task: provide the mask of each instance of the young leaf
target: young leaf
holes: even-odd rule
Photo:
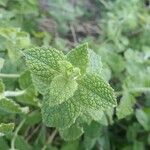
[[[59,130],[59,132],[62,138],[67,141],[70,141],[78,139],[83,133],[83,128],[82,128],[75,124],[72,125],[72,126],[63,130]]]
[[[86,42],[85,44],[83,44],[77,47],[70,51],[67,55],[67,59],[71,62],[74,67],[76,67],[80,68],[81,72],[81,74],[85,73],[86,71],[86,70],[88,63],[88,46]]]
[[[0,98],[0,110],[7,111],[5,112],[12,113],[26,113],[28,110],[28,108],[26,107],[21,108],[23,107],[19,107],[21,106],[12,100],[6,98],[2,98],[1,100]]]
[[[59,75],[55,77],[54,78],[51,83],[50,86],[50,87],[47,92],[47,94],[45,94],[45,100],[49,102],[49,106],[57,105],[62,103],[63,102],[67,100],[71,97],[72,97],[77,88],[77,83],[76,81],[72,79],[68,79],[62,75]]]
[[[14,127],[14,124],[12,123],[4,124],[6,123],[0,123],[0,136],[5,136],[3,135],[8,134],[13,131]]]

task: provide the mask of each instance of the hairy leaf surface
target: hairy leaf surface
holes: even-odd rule
[[[106,83],[103,79],[98,76],[94,74],[86,74],[79,82],[79,86],[78,90],[80,97],[81,100],[79,101],[83,107],[87,108],[85,109],[91,108],[89,109],[100,110],[98,109],[103,110],[108,109],[108,108],[116,106],[116,100],[113,89],[111,88],[109,84]]]
[[[59,51],[53,48],[48,48],[44,47],[40,48],[39,47],[35,48],[32,48],[27,50],[23,52],[25,56],[27,65],[32,73],[34,81],[34,77],[35,78],[44,84],[46,84],[46,85],[50,83],[54,76],[58,74],[59,70],[59,63],[57,62],[64,60],[65,58],[65,57],[62,52]]]
[[[62,103],[62,104],[51,107],[49,104],[49,101],[43,101],[42,108],[42,114],[43,122],[48,126],[53,127],[62,128],[62,129],[70,127],[75,121],[78,116],[80,115],[81,111],[81,109],[79,105],[78,106],[76,101],[77,99],[75,95],[74,97],[73,97],[67,101]]]
[[[49,101],[49,105],[51,106],[60,104],[65,101],[69,99],[71,97],[72,97],[77,88],[77,83],[76,81],[72,79],[68,79],[62,75],[59,75],[55,77],[54,78],[51,83],[50,86],[51,87],[47,90],[47,94],[45,96],[45,100],[48,101]]]

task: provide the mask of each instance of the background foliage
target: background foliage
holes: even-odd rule
[[[43,150],[47,149],[54,150],[60,149],[63,150],[94,149],[107,150],[141,150],[150,149],[150,58],[150,2],[147,0],[132,0],[128,1],[122,0],[82,0],[78,1],[72,0],[0,0],[0,82],[0,150],[12,149],[27,150]],[[115,90],[117,96],[118,104],[116,108],[108,111],[101,119],[101,123],[93,122],[86,126],[84,134],[80,139],[69,142],[63,140],[54,128],[47,128],[42,122],[40,108],[40,104],[42,100],[42,96],[37,92],[32,83],[30,72],[26,68],[20,52],[24,49],[35,46],[52,46],[66,53],[79,43],[84,43],[85,41],[89,43],[90,47],[100,56],[103,64],[103,76],[111,85]]]

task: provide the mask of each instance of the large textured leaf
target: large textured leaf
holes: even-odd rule
[[[42,115],[43,121],[47,126],[60,128],[62,129],[70,127],[75,121],[78,116],[80,115],[81,111],[80,105],[76,105],[79,103],[75,101],[78,99],[78,95],[76,95],[67,101],[62,103],[62,104],[51,107],[49,104],[49,101],[43,101],[42,108]]]
[[[25,113],[29,110],[28,109],[27,107],[22,107],[24,108],[20,107],[20,105],[13,101],[13,100],[5,98],[1,98],[3,99],[0,99],[0,110],[1,110],[11,113]]]
[[[14,128],[14,124],[12,123],[4,124],[6,123],[0,123],[0,136],[5,136],[3,135],[8,134],[12,132]]]
[[[99,110],[103,110],[116,106],[116,100],[115,95],[113,90],[110,86],[110,85],[106,83],[103,79],[98,76],[94,74],[86,74],[79,82],[78,91],[80,96],[80,100],[79,101],[82,106],[87,109],[90,108],[90,109]]]
[[[83,133],[83,128],[78,126],[79,125],[74,124],[69,128],[67,128],[63,130],[59,130],[61,137],[67,141],[75,140],[80,137]]]
[[[67,55],[67,59],[71,62],[73,66],[80,68],[81,72],[81,73],[85,73],[86,71],[86,69],[88,65],[88,47],[87,43],[85,44],[83,44],[70,51]]]
[[[26,59],[27,66],[28,66],[30,70],[33,75],[33,81],[34,79],[35,78],[41,82],[41,81],[46,85],[50,83],[53,77],[57,74],[58,74],[59,70],[59,63],[57,62],[64,60],[65,58],[65,57],[62,52],[59,51],[53,48],[49,48],[43,47],[42,48],[38,47],[36,48],[32,48],[27,50],[23,52]]]
[[[76,81],[72,79],[68,79],[62,75],[59,75],[55,77],[54,78],[51,83],[50,86],[50,87],[47,92],[45,96],[45,100],[48,101],[49,101],[49,105],[51,106],[60,104],[65,101],[69,99],[71,97],[72,97],[77,88],[77,83]]]

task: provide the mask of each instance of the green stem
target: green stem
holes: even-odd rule
[[[21,76],[18,74],[10,74],[0,73],[0,78],[19,78]]]
[[[124,91],[120,91],[116,92],[116,95],[119,96],[123,94],[123,92],[127,92],[131,93],[136,92],[150,92],[150,88],[148,87],[139,87],[137,88],[127,89]]]
[[[20,123],[16,129],[14,133],[14,135],[11,141],[11,150],[15,150],[15,143],[18,133],[23,125],[25,121],[25,119],[23,119]]]
[[[5,97],[15,97],[20,96],[24,94],[25,94],[26,90],[21,90],[23,91],[5,91],[4,94]]]

